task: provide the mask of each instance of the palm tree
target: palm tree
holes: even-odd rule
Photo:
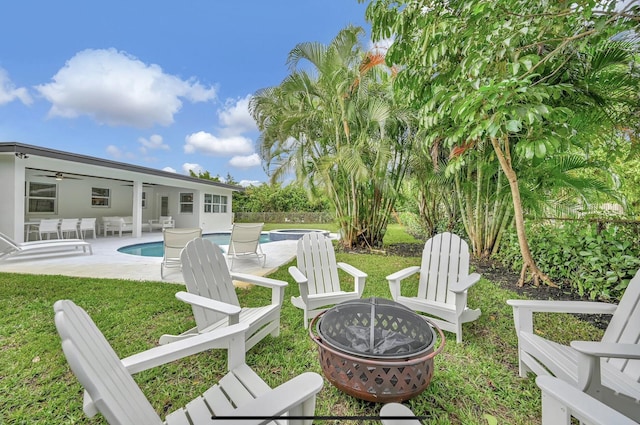
[[[292,72],[279,86],[262,89],[254,95],[250,103],[250,110],[260,129],[261,153],[272,179],[277,180],[293,172],[298,183],[304,185],[311,194],[323,194],[330,200],[342,232],[341,242],[347,247],[358,246],[380,247],[405,172],[414,141],[414,115],[399,103],[391,87],[393,71],[383,66],[384,56],[363,50],[357,39],[364,31],[358,27],[347,27],[327,46],[317,43],[301,43],[294,47],[287,58]]]

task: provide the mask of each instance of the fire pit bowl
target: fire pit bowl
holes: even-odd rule
[[[335,386],[346,393],[363,400],[383,403],[404,401],[415,397],[427,388],[433,375],[433,358],[444,349],[445,340],[443,332],[431,321],[396,302],[380,298],[369,298],[341,303],[315,317],[309,328],[310,337],[318,346],[319,360],[325,377]],[[436,330],[441,342],[436,349]]]

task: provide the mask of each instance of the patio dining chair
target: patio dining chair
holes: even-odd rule
[[[46,236],[46,239],[50,239],[50,235],[55,235],[57,239],[61,239],[59,227],[60,219],[42,219],[38,227],[39,237],[40,240],[45,239],[44,236]]]
[[[79,222],[79,218],[65,218],[60,221],[60,233],[63,239],[67,236],[70,238],[80,239],[78,228]]]
[[[81,218],[80,220],[79,229],[81,238],[84,239],[86,238],[86,233],[91,232],[94,239],[96,238],[96,217],[92,218]]]
[[[83,409],[87,416],[92,417],[99,413],[112,425],[209,424],[267,423],[310,424],[312,420],[294,419],[314,416],[316,395],[323,387],[323,378],[315,372],[301,373],[272,390],[245,362],[244,333],[247,329],[247,324],[237,324],[165,346],[155,347],[121,360],[86,311],[69,300],[59,300],[54,305],[56,327],[62,341],[62,349],[72,371],[86,391]],[[227,359],[229,372],[201,396],[167,415],[163,421],[133,378],[133,374],[211,349],[220,344],[228,347]],[[290,421],[268,421],[282,416]]]

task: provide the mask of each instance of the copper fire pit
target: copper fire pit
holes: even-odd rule
[[[379,298],[370,298],[341,303],[315,317],[309,328],[310,337],[317,344],[321,367],[326,378],[337,388],[359,399],[383,403],[405,401],[418,395],[427,388],[433,375],[433,358],[444,349],[445,340],[443,332],[432,322],[402,305],[393,301]],[[434,350],[436,342],[436,330],[441,341],[438,348]]]

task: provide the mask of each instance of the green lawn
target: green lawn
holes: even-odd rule
[[[0,423],[27,424],[106,423],[101,417],[86,418],[82,411],[82,390],[67,366],[53,322],[53,303],[60,298],[70,299],[87,310],[121,358],[152,347],[163,333],[177,333],[194,325],[190,309],[173,297],[180,286],[165,283],[0,273]],[[488,424],[485,414],[496,418],[498,424],[534,424],[540,422],[540,394],[532,377],[523,380],[517,376],[516,338],[513,329],[511,310],[504,301],[517,296],[484,279],[470,290],[469,305],[483,309],[480,319],[464,326],[464,344],[456,344],[454,334],[444,333],[448,338],[443,353],[436,357],[434,377],[426,391],[408,403],[415,412],[430,416],[429,424]],[[295,375],[309,370],[321,373],[315,346],[302,326],[302,312],[291,305],[289,298],[299,292],[286,270],[292,263],[281,266],[271,277],[289,282],[282,311],[281,335],[277,338],[267,337],[247,354],[247,363],[273,387]],[[161,416],[183,404],[206,389],[224,373],[226,354],[223,350],[212,350],[134,376]],[[376,296],[390,298],[385,276],[406,266],[419,264],[419,259],[377,255],[338,253],[339,260],[355,265],[368,273],[364,297]],[[327,383],[319,395],[316,415],[376,415],[380,405],[351,398]],[[588,339],[600,331],[572,317],[549,315],[538,320],[541,333],[557,333],[557,340]],[[255,287],[238,291],[242,304],[257,305],[270,299],[270,291]],[[388,239],[396,241],[411,241],[410,237],[392,226]],[[305,227],[336,229],[317,224]]]

